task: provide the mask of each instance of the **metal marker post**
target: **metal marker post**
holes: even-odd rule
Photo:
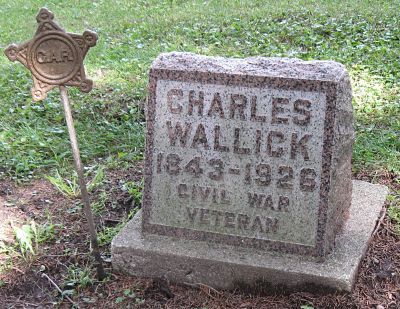
[[[96,46],[97,38],[96,32],[86,31],[81,35],[69,33],[65,32],[60,26],[53,21],[55,15],[46,8],[41,8],[36,18],[38,25],[37,31],[32,39],[20,45],[12,44],[6,48],[5,53],[9,60],[14,61],[18,61],[31,71],[33,80],[32,95],[35,101],[43,100],[47,96],[47,92],[55,87],[59,86],[62,102],[64,107],[65,117],[67,125],[76,169],[85,213],[88,224],[93,255],[95,259],[97,270],[97,275],[100,281],[105,277],[105,274],[97,240],[97,235],[90,205],[89,197],[84,176],[72,115],[67,93],[66,86],[73,86],[77,87],[84,92],[89,92],[92,88],[92,81],[86,78],[83,61],[90,47]]]
[[[85,214],[88,224],[93,255],[96,261],[97,273],[99,280],[103,280],[105,276],[105,272],[103,267],[97,239],[97,235],[92,213],[91,208],[88,192],[84,175],[83,170],[83,166],[81,162],[80,153],[76,136],[73,120],[72,114],[69,102],[68,94],[65,86],[59,86],[61,99],[63,104],[64,112],[69,134],[70,140],[76,171],[78,176],[78,180],[81,192],[81,196],[84,207]]]

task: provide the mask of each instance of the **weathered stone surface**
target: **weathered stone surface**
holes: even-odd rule
[[[276,251],[323,257],[332,249],[335,236],[345,222],[351,199],[351,159],[354,130],[349,77],[343,65],[330,61],[317,61],[307,62],[295,59],[265,58],[232,59],[205,57],[187,53],[161,54],[153,64],[150,74],[149,101],[147,115],[147,140],[144,196],[143,201],[143,233],[174,236]]]
[[[348,219],[343,230],[336,239],[335,250],[321,263],[310,257],[270,252],[258,249],[252,249],[208,242],[180,239],[164,236],[145,234],[141,233],[141,213],[137,214],[133,220],[112,240],[112,262],[115,269],[137,276],[152,277],[166,277],[174,282],[203,283],[217,288],[232,289],[238,284],[247,284],[251,285],[261,280],[274,284],[284,284],[288,286],[296,286],[310,283],[342,290],[350,291],[355,281],[358,267],[362,258],[366,251],[369,239],[385,200],[388,191],[385,186],[371,184],[359,181],[354,181],[352,203]]]

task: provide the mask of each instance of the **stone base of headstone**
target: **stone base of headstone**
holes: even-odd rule
[[[267,252],[261,250],[230,246],[221,244],[173,238],[165,236],[142,234],[141,227],[141,213],[137,214],[113,240],[112,245],[112,265],[115,270],[124,272],[135,276],[157,278],[164,277],[172,282],[193,284],[200,283],[216,288],[228,289],[259,284],[263,282],[268,285],[283,285],[296,289],[314,285],[340,290],[351,291],[356,279],[357,272],[361,261],[366,252],[368,244],[375,227],[385,201],[388,190],[385,186],[372,184],[360,181],[353,181],[353,194],[349,217],[341,233],[337,236],[333,250],[322,263],[314,258],[279,253]]]

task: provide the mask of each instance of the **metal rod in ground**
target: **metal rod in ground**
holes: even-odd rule
[[[91,209],[90,202],[83,171],[83,167],[81,161],[76,134],[73,122],[72,114],[69,102],[68,95],[67,91],[65,86],[59,86],[61,98],[63,104],[65,116],[66,121],[68,129],[76,171],[78,176],[78,180],[81,192],[81,196],[84,207],[84,210],[88,225],[89,230],[92,249],[93,256],[94,256],[97,269],[97,276],[99,280],[105,279],[105,272],[103,266],[98,244],[96,231],[92,213]]]

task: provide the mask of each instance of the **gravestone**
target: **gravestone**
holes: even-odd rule
[[[261,279],[274,284],[295,285],[313,283],[349,290],[353,284],[358,264],[366,249],[367,242],[386,195],[386,188],[358,182],[353,186],[351,179],[351,159],[354,136],[351,87],[348,74],[343,65],[330,61],[316,61],[308,62],[295,59],[269,58],[230,59],[205,57],[187,53],[161,54],[154,62],[150,72],[149,98],[147,110],[147,140],[143,209],[112,242],[113,267],[136,275],[147,276],[166,276],[174,281],[202,283],[217,287],[232,288],[238,283],[251,284]],[[373,192],[370,201],[362,197]]]

